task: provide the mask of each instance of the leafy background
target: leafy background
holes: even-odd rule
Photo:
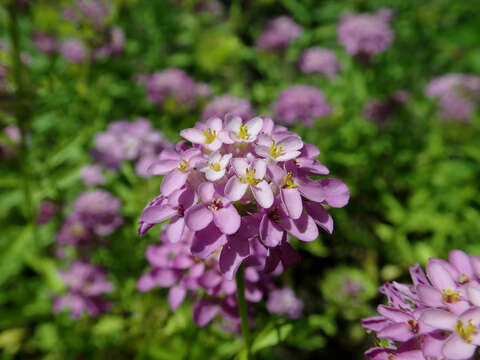
[[[183,68],[198,81],[209,83],[216,95],[225,93],[249,99],[260,113],[271,113],[271,105],[281,90],[293,84],[308,84],[322,89],[333,108],[332,115],[317,121],[311,129],[298,124],[293,129],[323,151],[319,159],[329,167],[332,174],[348,183],[352,197],[348,207],[332,211],[336,223],[333,237],[323,233],[314,244],[295,243],[303,258],[302,263],[286,272],[278,282],[290,285],[305,302],[304,317],[293,321],[269,315],[260,304],[255,322],[256,334],[253,349],[258,359],[362,358],[362,352],[374,342],[360,327],[359,318],[371,315],[380,299],[375,289],[384,281],[405,279],[409,264],[424,263],[430,256],[445,256],[450,249],[459,248],[479,256],[480,212],[480,119],[478,110],[468,124],[441,121],[434,102],[423,95],[426,84],[434,77],[451,72],[480,74],[480,18],[477,1],[417,0],[302,0],[225,1],[223,15],[195,12],[195,1],[114,0],[116,12],[108,19],[126,32],[126,48],[124,56],[77,65],[39,53],[30,39],[34,30],[54,31],[62,37],[78,36],[89,41],[96,33],[85,27],[80,33],[62,20],[58,8],[69,1],[35,1],[23,9],[19,19],[22,51],[32,56],[28,79],[37,96],[29,100],[33,110],[28,125],[32,136],[26,165],[16,158],[0,160],[0,350],[2,359],[222,359],[241,358],[241,340],[217,324],[198,330],[192,322],[190,304],[183,304],[174,314],[168,311],[165,289],[141,294],[136,289],[136,279],[148,267],[143,255],[147,245],[157,240],[158,230],[140,239],[136,234],[136,223],[145,203],[157,194],[160,178],[144,179],[136,177],[131,164],[126,162],[118,174],[108,174],[106,189],[122,199],[125,225],[108,239],[108,245],[98,250],[92,261],[109,268],[109,278],[117,288],[108,298],[114,305],[111,312],[94,319],[86,317],[75,321],[66,314],[52,315],[52,298],[65,290],[56,272],[64,264],[54,256],[55,234],[77,195],[85,190],[77,173],[88,162],[94,134],[105,129],[109,122],[144,115],[171,140],[179,140],[178,131],[197,122],[202,106],[186,112],[174,104],[163,109],[147,101],[144,88],[135,81],[136,76],[173,66]],[[336,28],[342,12],[372,12],[386,6],[395,10],[393,47],[374,57],[372,67],[363,66],[348,56],[336,41]],[[287,14],[304,27],[304,33],[283,55],[260,52],[252,45],[270,18]],[[313,45],[333,48],[344,66],[337,80],[302,74],[295,65],[302,50]],[[364,120],[364,103],[371,98],[385,99],[399,88],[410,92],[410,102],[392,115],[386,129]],[[52,199],[61,207],[55,220],[39,228],[25,206],[23,194],[24,165],[31,174],[33,209],[44,199]],[[349,279],[362,283],[363,291],[353,298],[340,287]],[[8,13],[1,9],[0,37],[7,38]],[[1,114],[2,127],[15,122],[13,116]],[[2,133],[1,142],[9,143]]]

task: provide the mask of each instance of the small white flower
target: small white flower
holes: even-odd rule
[[[225,174],[227,165],[232,157],[232,154],[227,154],[222,156],[219,152],[213,152],[208,158],[208,165],[199,170],[204,173],[207,180],[212,181],[216,181],[222,178]]]
[[[261,131],[263,126],[263,119],[259,117],[252,118],[244,124],[243,123],[240,117],[237,116],[232,118],[228,121],[226,125],[226,129],[228,133],[229,138],[234,142],[245,142],[249,143],[255,141],[258,135]]]

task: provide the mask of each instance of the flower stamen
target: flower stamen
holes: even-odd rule
[[[249,138],[247,126],[246,124],[241,124],[240,127],[237,137],[240,139],[244,140],[248,140]]]
[[[473,335],[475,332],[476,328],[472,323],[472,319],[469,319],[467,325],[468,326],[464,326],[462,320],[457,320],[457,324],[455,329],[459,335],[465,342],[470,344],[471,343],[473,339]]]
[[[215,130],[213,131],[209,128],[205,130],[204,130],[203,134],[205,138],[205,143],[208,145],[212,143],[215,140],[217,133]]]

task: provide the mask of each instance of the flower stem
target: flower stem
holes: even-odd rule
[[[238,270],[236,274],[237,299],[239,315],[240,315],[241,323],[242,336],[244,341],[247,352],[247,360],[252,360],[253,358],[251,352],[250,332],[248,322],[248,316],[245,295],[245,277],[244,266],[242,265]]]
[[[18,22],[18,6],[16,1],[8,5],[9,23],[8,31],[11,43],[12,69],[15,85],[15,101],[14,112],[21,135],[21,140],[19,148],[20,154],[20,165],[23,176],[23,182],[25,201],[25,210],[26,216],[29,220],[33,221],[34,214],[32,202],[32,197],[30,176],[29,155],[28,151],[29,143],[29,134],[27,130],[28,121],[30,116],[32,95],[25,81],[24,65],[21,58],[20,41]]]

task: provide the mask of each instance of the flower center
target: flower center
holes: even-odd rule
[[[184,217],[184,214],[185,210],[183,206],[184,205],[179,205],[177,208],[177,215],[180,217]]]
[[[240,127],[237,137],[244,140],[248,140],[249,138],[247,126],[246,124],[241,124]]]
[[[461,284],[463,284],[467,283],[470,279],[470,277],[469,276],[465,274],[461,274],[458,278],[458,282]]]
[[[207,207],[211,210],[216,211],[222,208],[223,208],[223,204],[221,200],[219,199],[213,199],[209,206]]]
[[[447,303],[456,303],[459,301],[460,297],[460,293],[461,292],[457,291],[456,292],[449,289],[445,290],[445,289],[442,290],[443,296],[443,301]]]
[[[282,188],[291,189],[297,188],[299,186],[292,180],[293,174],[290,172],[289,171],[282,181]]]
[[[268,216],[271,221],[275,223],[279,223],[281,219],[281,215],[279,210],[276,208],[273,209],[273,210],[269,212]]]
[[[457,320],[456,330],[460,337],[466,342],[470,344],[473,340],[472,337],[476,329],[476,328],[472,323],[472,319],[469,319],[467,325],[468,326],[464,326],[462,320]]]
[[[283,149],[283,145],[281,145],[278,147],[276,147],[274,142],[272,142],[270,149],[270,156],[275,159],[281,155]]]
[[[246,173],[245,176],[240,179],[243,183],[251,185],[257,185],[260,181],[260,180],[255,178],[254,176],[256,171],[255,169],[249,170],[250,169],[246,169]]]
[[[84,227],[82,225],[78,224],[74,224],[70,229],[71,234],[75,236],[79,236],[83,235],[84,231]]]
[[[184,173],[188,172],[186,170],[186,169],[189,165],[187,161],[183,158],[182,159],[182,160],[179,165],[178,170],[179,170]]]
[[[211,163],[210,166],[211,169],[217,172],[221,171],[222,169],[219,163],[217,162],[213,163]]]
[[[412,333],[417,334],[419,330],[418,320],[408,320],[407,324],[409,329]]]
[[[212,132],[213,131],[209,128],[206,130],[204,130],[203,134],[205,138],[205,142],[207,145],[212,143],[215,139],[217,134],[215,130]]]

